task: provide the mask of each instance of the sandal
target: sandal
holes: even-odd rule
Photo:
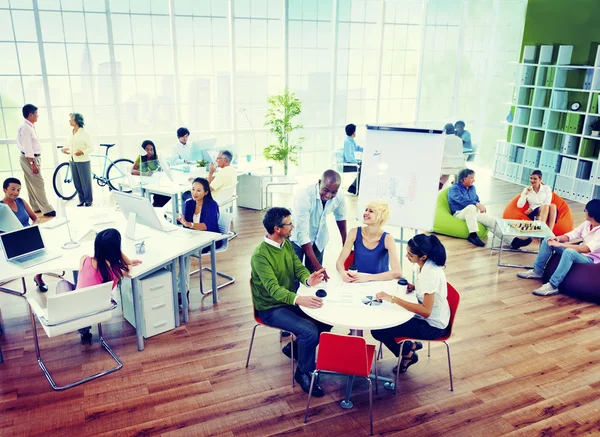
[[[419,358],[417,353],[413,352],[412,356],[409,358],[403,358],[402,361],[408,361],[406,365],[401,365],[399,371],[400,375],[406,372],[410,366],[418,362]],[[398,368],[398,366],[397,366],[393,368],[393,372],[397,374]]]

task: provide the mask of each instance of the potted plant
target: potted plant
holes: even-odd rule
[[[197,167],[200,168],[206,168],[208,171],[209,162],[203,159],[201,160],[197,160]]]
[[[269,108],[265,118],[265,126],[269,127],[270,132],[275,136],[277,143],[267,146],[264,150],[264,155],[266,159],[282,163],[284,168],[284,173],[287,177],[288,172],[289,162],[298,165],[298,153],[302,148],[302,144],[305,138],[299,137],[294,139],[290,138],[292,132],[302,129],[303,125],[293,123],[293,119],[301,113],[301,101],[286,87],[283,94],[268,97]]]
[[[600,136],[600,118],[597,118],[596,120],[591,123],[590,124],[591,132],[591,136],[597,137]]]

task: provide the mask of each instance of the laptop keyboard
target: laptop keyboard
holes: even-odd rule
[[[13,263],[23,268],[27,268],[30,266],[40,264],[47,261],[54,259],[61,256],[51,252],[40,252],[42,253],[31,254],[22,256],[17,259],[12,260]]]
[[[14,262],[21,264],[29,261],[33,259],[43,259],[50,256],[45,252],[47,251],[41,251],[43,252],[34,253],[26,255],[24,255],[14,260]]]

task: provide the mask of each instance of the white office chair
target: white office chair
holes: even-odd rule
[[[122,363],[103,339],[101,323],[110,320],[112,316],[111,311],[117,307],[117,303],[111,298],[112,282],[102,284],[63,293],[45,296],[46,303],[39,301],[39,294],[27,295],[27,300],[30,306],[30,315],[38,364],[54,390],[60,391],[68,389],[116,371],[122,368]],[[58,386],[53,379],[42,360],[39,347],[36,323],[37,316],[48,337],[53,337],[74,331],[97,323],[100,342],[104,348],[116,362],[117,366],[63,386]]]
[[[230,230],[232,219],[232,215],[227,213],[221,213],[219,219],[219,228],[221,233],[228,235]],[[199,269],[190,273],[190,275],[200,272],[200,290],[201,294],[206,295],[212,293],[212,289],[205,292],[203,288],[202,273],[204,271],[212,272],[211,268],[207,267],[202,267],[202,259],[196,255],[191,255],[198,258],[199,264]],[[225,283],[218,285],[217,289],[220,289],[229,285],[235,282],[235,278],[233,276],[217,271],[215,274],[228,280]],[[216,253],[224,252],[228,249],[229,239],[223,239],[221,248],[216,249]],[[202,255],[208,255],[211,253],[201,254]]]
[[[217,202],[220,209],[224,207],[226,208],[222,209],[229,213],[233,213],[233,206],[234,202],[238,197],[236,194],[237,182],[236,183],[222,188],[220,189],[214,199]]]

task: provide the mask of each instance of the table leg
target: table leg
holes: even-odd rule
[[[134,315],[136,326],[136,335],[137,341],[138,351],[144,350],[144,341],[142,333],[143,317],[141,309],[141,301],[139,293],[140,289],[140,281],[137,279],[133,279],[131,282],[132,287],[132,291],[134,311]]]
[[[185,269],[185,264],[187,256],[180,256],[179,259],[179,265],[180,269],[179,274],[179,292],[181,296],[182,306],[182,318],[184,323],[187,323],[189,319],[188,309],[187,294],[187,290],[185,290],[185,282],[186,284],[185,277],[186,272]]]
[[[218,302],[217,274],[216,261],[216,242],[213,240],[211,243],[211,274],[212,284],[213,304],[217,304]],[[199,273],[202,274],[202,271]]]
[[[177,194],[173,194],[171,195],[172,205],[173,203],[172,212],[172,224],[177,225],[177,219],[179,211],[179,207],[178,196]]]
[[[171,261],[172,290],[174,307],[174,315],[175,327],[180,326],[180,319],[178,305],[178,297],[179,293],[177,283],[177,270],[178,258],[176,258]]]
[[[348,379],[346,388],[345,399],[340,402],[340,406],[344,409],[349,409],[353,408],[353,403],[350,399],[353,385],[355,377],[353,376],[349,376]]]

